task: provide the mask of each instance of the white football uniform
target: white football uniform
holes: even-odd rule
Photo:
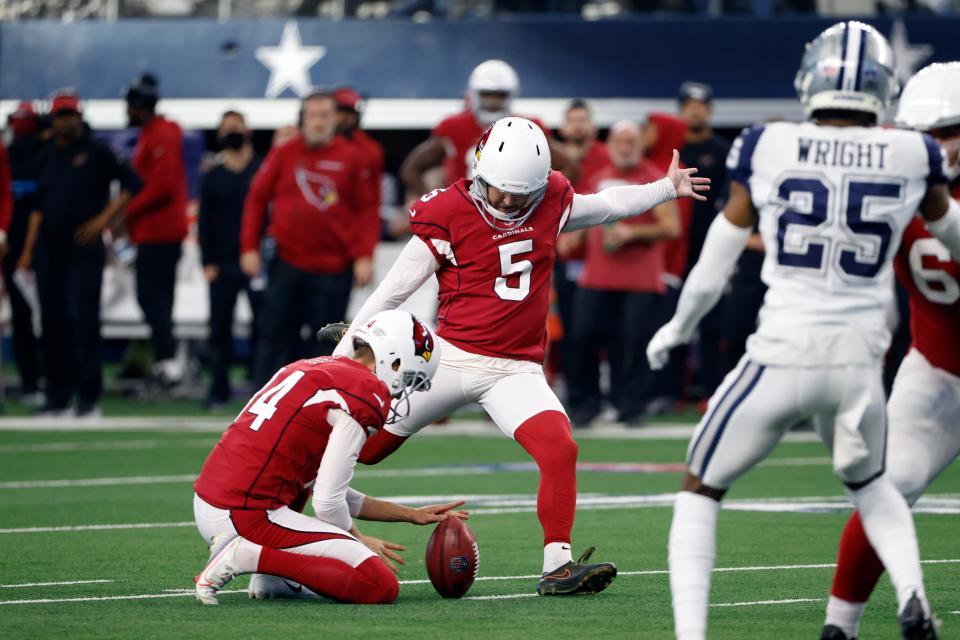
[[[885,401],[881,380],[882,360],[891,339],[884,316],[892,295],[892,261],[906,228],[931,184],[946,182],[941,149],[926,134],[873,127],[831,127],[805,123],[775,123],[746,129],[733,145],[727,163],[731,178],[747,186],[759,216],[759,228],[767,251],[761,276],[768,288],[756,333],[748,339],[747,354],[712,397],[688,452],[688,467],[708,486],[724,489],[774,447],[785,431],[802,420],[811,419],[833,456],[835,473],[851,487],[864,484],[883,472],[886,434]]]

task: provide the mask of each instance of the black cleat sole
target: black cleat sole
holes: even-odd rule
[[[589,571],[585,572],[575,584],[561,585],[548,582],[538,586],[538,594],[542,596],[587,595],[592,595],[602,592],[613,582],[617,574],[616,566],[609,564],[602,564]]]

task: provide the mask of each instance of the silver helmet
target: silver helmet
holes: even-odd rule
[[[874,114],[879,122],[900,88],[895,68],[894,53],[885,37],[871,26],[857,21],[847,21],[833,25],[807,44],[794,84],[808,118],[819,110],[844,110]]]

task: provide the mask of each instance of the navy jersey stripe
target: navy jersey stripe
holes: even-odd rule
[[[764,125],[755,125],[744,130],[739,137],[741,144],[736,164],[730,171],[730,178],[742,183],[746,186],[752,174],[752,158],[760,138],[765,129]]]
[[[927,177],[927,181],[928,187],[939,184],[946,184],[948,181],[943,169],[944,159],[942,150],[938,143],[926,133],[921,134],[927,151],[929,166],[929,171]]]

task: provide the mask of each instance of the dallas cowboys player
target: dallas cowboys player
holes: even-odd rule
[[[655,335],[647,350],[652,367],[662,368],[672,347],[688,342],[700,319],[720,297],[725,282],[747,242],[756,214],[766,249],[762,278],[769,287],[756,333],[749,339],[747,353],[714,395],[688,449],[687,474],[675,504],[669,543],[669,560],[676,635],[682,639],[705,638],[710,575],[715,559],[716,522],[720,499],[735,480],[768,454],[791,425],[810,418],[833,456],[833,469],[861,514],[868,538],[889,572],[897,595],[902,633],[905,638],[936,638],[933,620],[925,595],[915,531],[907,504],[884,473],[886,422],[880,363],[890,339],[884,320],[884,307],[891,294],[891,262],[905,228],[918,209],[928,228],[955,256],[960,256],[960,206],[948,197],[942,152],[931,138],[918,132],[882,129],[875,126],[898,89],[892,52],[884,37],[868,25],[852,21],[834,25],[808,44],[795,83],[809,121],[801,124],[779,123],[747,128],[735,143],[727,160],[732,179],[728,204],[711,226],[701,256],[684,287],[675,316]]]

